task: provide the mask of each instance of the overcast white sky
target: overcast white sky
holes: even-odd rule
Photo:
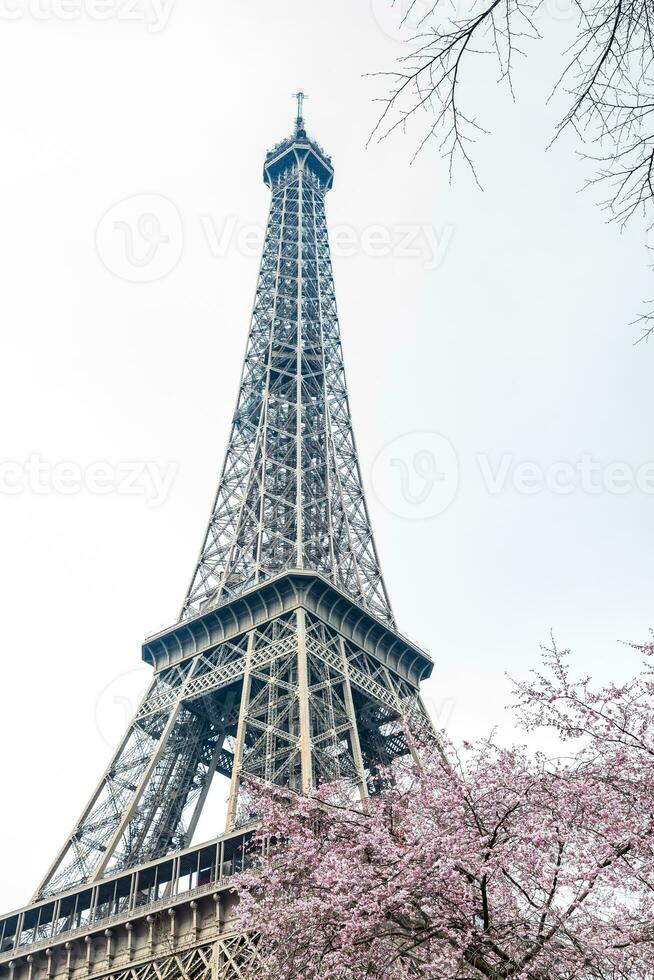
[[[432,651],[437,666],[425,696],[455,737],[475,737],[497,724],[512,737],[504,706],[510,698],[503,672],[525,673],[553,628],[560,645],[572,646],[578,668],[605,677],[631,669],[636,659],[619,641],[645,639],[651,617],[654,482],[652,426],[654,345],[634,347],[635,332],[626,326],[652,292],[643,228],[636,225],[620,236],[580,189],[586,172],[567,143],[543,153],[557,106],[543,109],[568,22],[558,13],[541,24],[545,38],[516,79],[517,103],[493,86],[493,74],[473,76],[469,90],[492,133],[476,149],[483,194],[463,172],[450,187],[445,163],[430,149],[408,166],[419,133],[364,148],[382,88],[363,73],[388,68],[402,48],[384,0],[284,0],[221,4],[200,0],[128,8],[118,0],[109,19],[49,0],[0,0],[0,234],[2,351],[3,489],[0,494],[3,667],[0,749],[2,779],[0,907],[26,902],[97,781],[143,681],[139,645],[145,634],[174,620],[190,577],[213,495],[231,418],[257,272],[257,234],[265,220],[269,193],[260,179],[264,152],[291,129],[293,90],[306,87],[308,128],[333,156],[337,177],[329,201],[329,222],[338,235],[334,264],[355,426],[379,549],[400,627]],[[126,464],[151,465],[147,493],[58,492],[64,462],[68,489],[100,462],[120,481]],[[154,498],[153,472],[170,480],[163,501]],[[151,263],[147,244],[157,232],[167,238]],[[133,222],[144,215],[131,253],[124,252]],[[30,456],[42,467],[38,487],[26,471]],[[587,475],[554,465],[587,459]]]

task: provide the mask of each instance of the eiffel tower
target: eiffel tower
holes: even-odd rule
[[[246,354],[225,461],[200,555],[177,623],[145,640],[141,656],[154,669],[151,683],[111,761],[28,906],[0,918],[0,980],[169,980],[213,980],[245,976],[256,961],[256,948],[248,935],[239,934],[231,879],[246,863],[253,822],[243,806],[242,785],[256,781],[304,793],[324,781],[347,780],[362,797],[378,790],[380,765],[414,752],[411,732],[429,725],[418,685],[432,670],[431,658],[398,632],[380,568],[367,510],[349,411],[325,212],[325,196],[334,184],[332,160],[305,130],[302,93],[298,93],[294,131],[266,155],[263,173],[271,201]],[[194,835],[212,784],[229,781],[226,833],[198,844]]]

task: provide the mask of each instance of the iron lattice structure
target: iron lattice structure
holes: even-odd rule
[[[371,530],[349,411],[325,213],[325,195],[334,181],[331,161],[304,129],[300,100],[294,134],[268,153],[263,171],[272,199],[238,401],[221,478],[197,566],[177,624],[146,640],[142,657],[155,668],[152,681],[115,754],[29,906],[0,920],[0,962],[34,980],[35,956],[43,952],[43,980],[61,976],[166,977],[239,976],[255,954],[248,938],[229,931],[230,890],[222,884],[243,863],[250,816],[243,808],[243,781],[275,784],[302,793],[325,781],[346,779],[362,796],[377,791],[380,765],[414,751],[412,732],[430,727],[419,693],[419,682],[432,671],[431,659],[396,630]],[[226,834],[203,846],[192,841],[215,774],[230,780]],[[154,929],[164,905],[171,922]],[[75,953],[74,940],[82,932],[87,946]],[[206,912],[209,895],[216,905],[213,913]],[[120,941],[106,924],[119,926]]]
[[[363,491],[348,402],[325,211],[325,195],[333,183],[331,161],[306,134],[299,119],[295,136],[276,147],[266,161],[264,173],[272,198],[242,380],[224,467],[198,564],[183,607],[182,616],[193,615],[292,567],[318,570],[380,618],[394,622],[379,563]]]

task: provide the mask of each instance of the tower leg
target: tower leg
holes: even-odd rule
[[[300,745],[302,776],[302,786],[303,792],[308,792],[313,784],[311,738],[311,724],[309,698],[309,686],[306,638],[306,615],[304,609],[299,608],[297,612],[297,646],[298,682],[299,708]]]
[[[241,780],[241,771],[246,731],[248,708],[251,690],[251,667],[255,636],[254,630],[249,636],[244,671],[240,710],[231,781],[227,815],[226,830],[228,832],[234,829],[236,823],[238,798]]]

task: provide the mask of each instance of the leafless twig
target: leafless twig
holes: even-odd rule
[[[552,91],[567,98],[568,106],[556,127],[552,141],[571,128],[584,143],[583,156],[595,166],[595,173],[586,183],[608,188],[602,207],[622,229],[636,214],[654,226],[654,0],[570,0],[576,18],[573,38]],[[512,96],[512,70],[517,54],[526,54],[523,45],[540,37],[536,16],[546,0],[436,0],[419,21],[419,34],[411,40],[409,52],[399,59],[396,71],[379,73],[389,84],[380,117],[370,139],[384,139],[398,129],[406,130],[411,121],[424,121],[416,154],[433,138],[449,162],[450,177],[457,161],[463,160],[477,180],[472,147],[479,134],[486,132],[473,108],[474,91],[468,84],[473,69],[482,57],[493,59],[498,71],[498,81],[506,83]],[[634,321],[644,329],[640,341],[654,335],[654,305]],[[404,20],[414,13],[418,0],[411,0]],[[455,4],[465,4],[464,13]]]

